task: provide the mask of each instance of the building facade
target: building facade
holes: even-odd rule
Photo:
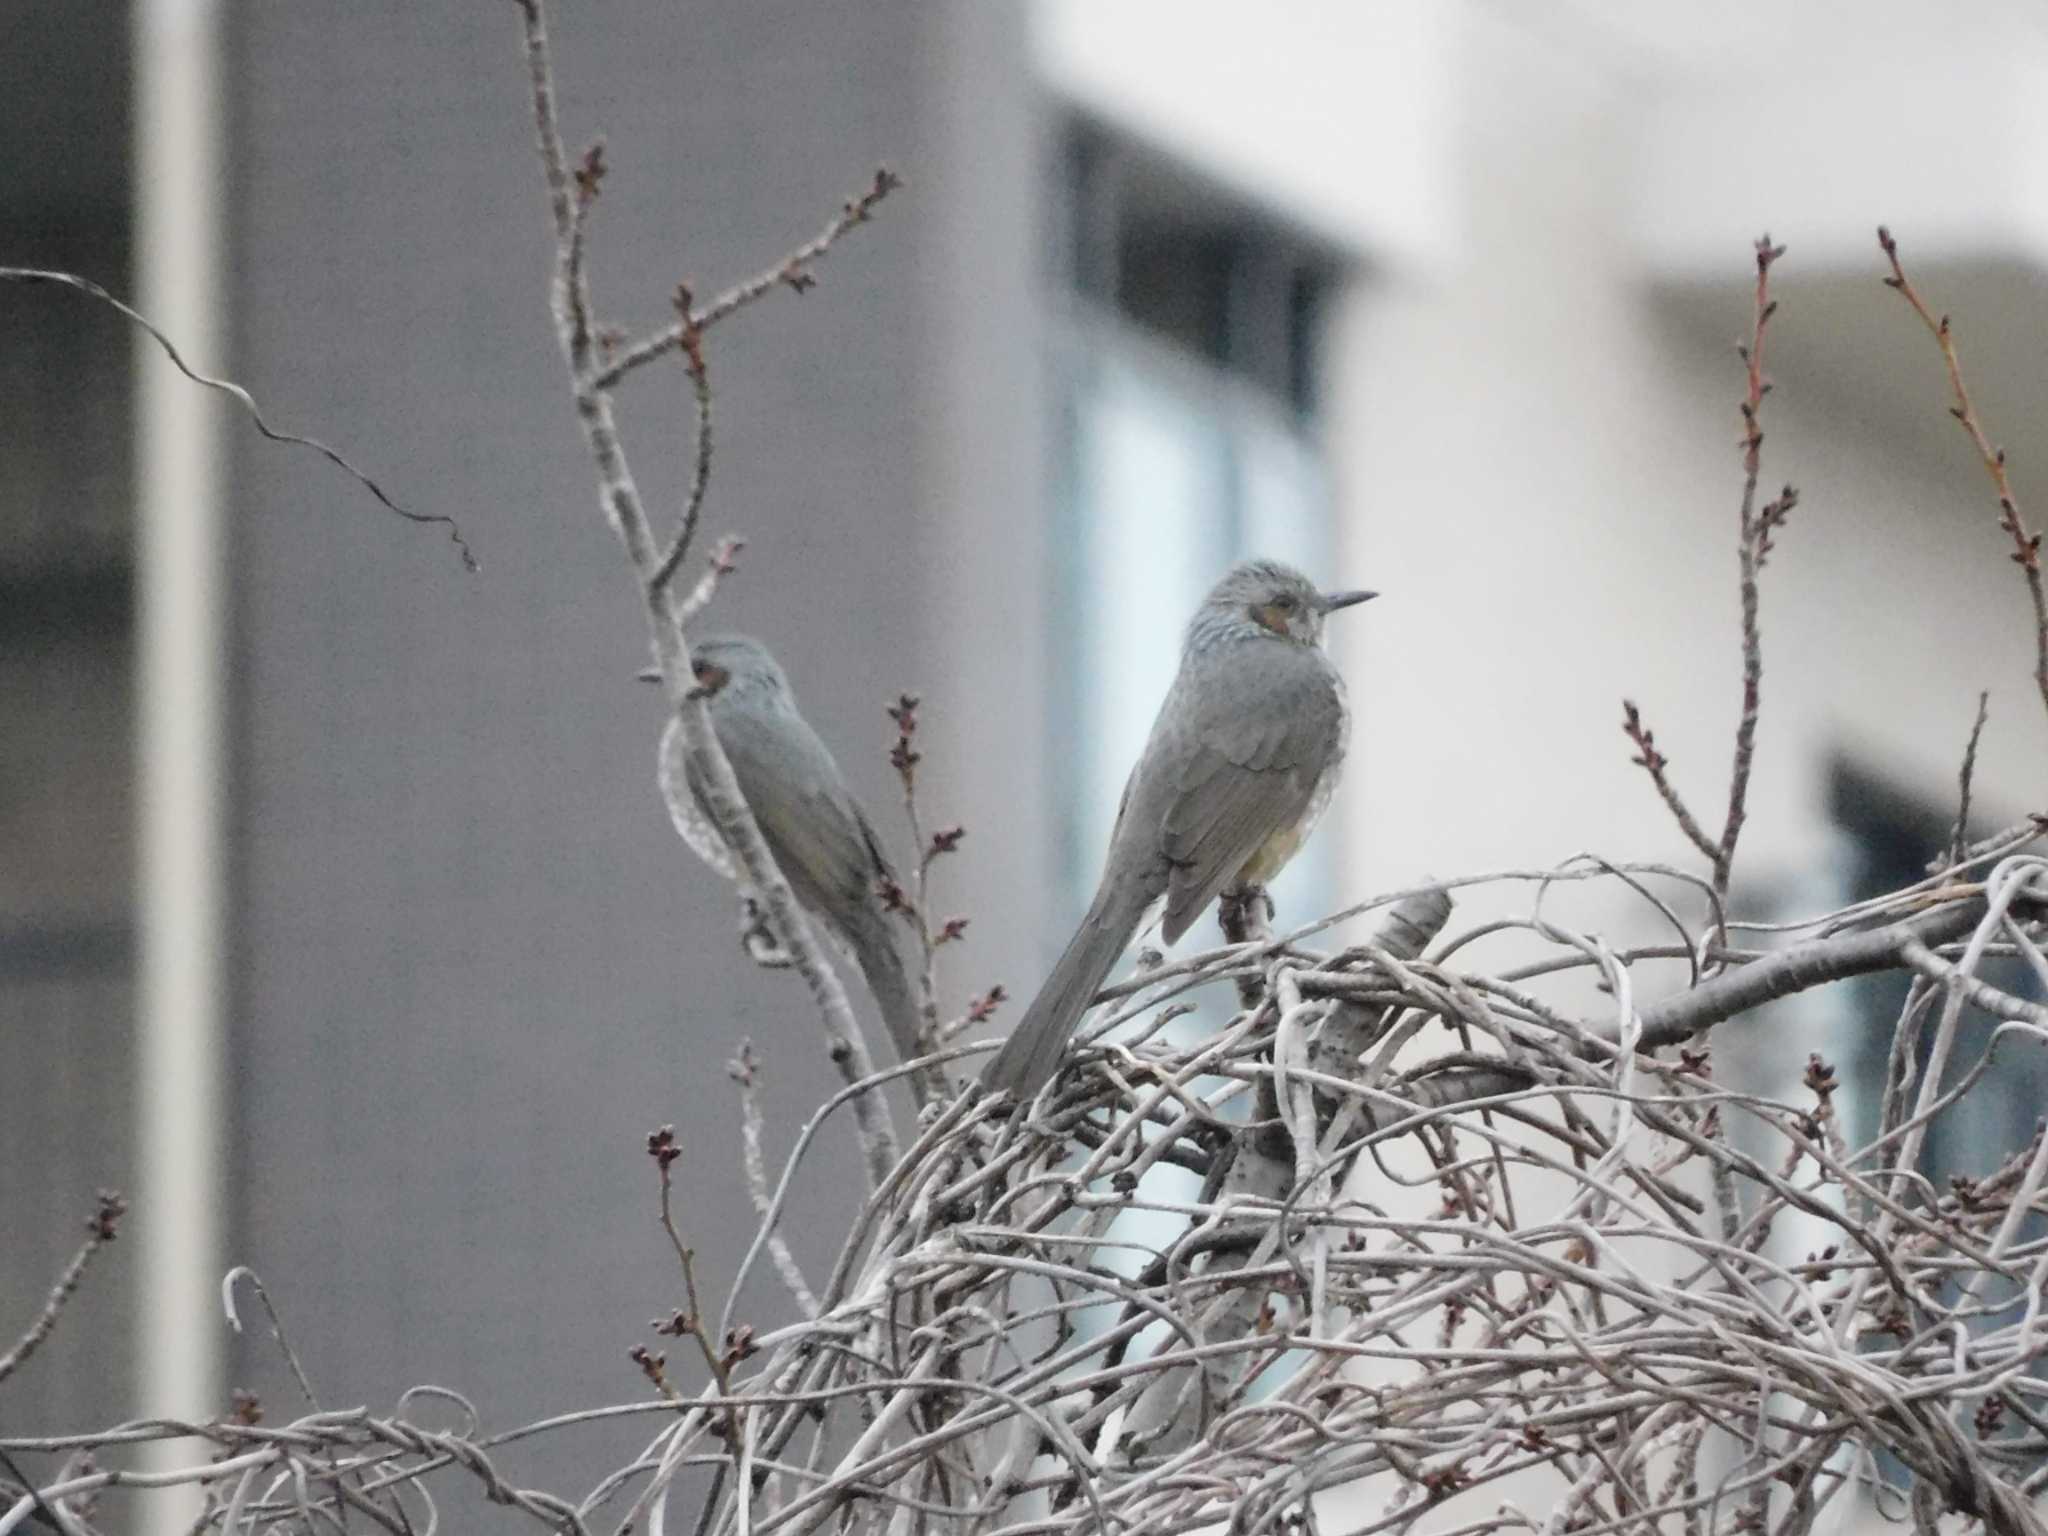
[[[1851,49],[1830,6],[1742,7],[1713,34],[1674,7],[1300,4],[1250,34],[1223,4],[631,5],[555,17],[567,128],[610,145],[590,250],[600,312],[631,331],[662,322],[677,281],[715,286],[780,256],[888,162],[910,183],[823,264],[814,293],[776,293],[713,340],[717,457],[705,528],[748,540],[715,618],[769,639],[860,792],[893,832],[887,700],[924,696],[927,813],[969,828],[940,900],[974,920],[945,977],[955,1005],[994,982],[1026,995],[1085,900],[1110,806],[1200,588],[1236,552],[1275,548],[1382,599],[1334,632],[1359,725],[1349,774],[1289,910],[1459,872],[1553,863],[1577,851],[1685,858],[1619,730],[1621,698],[1640,700],[1690,794],[1714,803],[1736,714],[1736,408],[1755,234],[1784,239],[1764,473],[1805,493],[1765,579],[1766,715],[1740,881],[1760,909],[1821,908],[1895,871],[1901,827],[1946,815],[1978,688],[1993,694],[1977,792],[1985,823],[2039,808],[2048,729],[2029,690],[2026,606],[1925,337],[1883,287],[1870,225],[1889,219],[1961,328],[1978,400],[2032,484],[2048,227],[2019,168],[2048,37],[2015,7],[1958,32],[1932,8],[1896,6]],[[0,261],[68,266],[169,306],[155,316],[291,427],[330,439],[411,506],[457,518],[483,567],[472,577],[440,536],[394,521],[322,461],[259,439],[84,302],[0,285],[0,524],[7,848],[0,860],[0,1223],[0,1302],[31,1309],[101,1184],[139,1195],[135,1226],[45,1354],[0,1399],[10,1423],[214,1411],[232,1386],[288,1403],[291,1382],[262,1333],[228,1334],[212,1286],[232,1263],[260,1272],[324,1401],[384,1405],[417,1380],[457,1385],[503,1424],[637,1390],[625,1351],[675,1299],[641,1138],[674,1122],[688,1159],[683,1214],[715,1289],[751,1214],[731,1150],[738,1111],[722,1064],[751,1036],[781,1146],[833,1080],[799,984],[745,963],[730,896],[674,843],[658,798],[638,599],[595,501],[545,307],[550,255],[514,14],[480,7],[23,4],[0,24]],[[622,422],[651,506],[678,507],[690,431],[687,381],[660,367],[627,391]],[[820,1167],[794,1194],[789,1228],[814,1264],[851,1189]],[[1896,89],[1927,76],[1958,109],[1902,118]],[[570,1485],[587,1459],[549,1446],[517,1475]]]

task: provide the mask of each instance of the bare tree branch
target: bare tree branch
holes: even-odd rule
[[[1736,847],[1747,817],[1747,798],[1761,704],[1762,656],[1759,616],[1759,577],[1774,547],[1774,535],[1784,527],[1798,501],[1798,491],[1788,483],[1775,499],[1757,506],[1762,451],[1761,406],[1772,386],[1762,370],[1768,327],[1778,307],[1769,289],[1770,269],[1785,251],[1766,234],[1756,239],[1753,311],[1749,339],[1737,349],[1745,367],[1745,392],[1741,402],[1743,486],[1738,514],[1738,554],[1743,695],[1735,734],[1724,821],[1718,838],[1710,836],[1691,812],[1666,772],[1668,760],[1656,747],[1635,703],[1624,699],[1624,730],[1638,750],[1634,761],[1645,769],[1683,834],[1710,862],[1714,905],[1725,906]]]
[[[1667,773],[1669,759],[1655,746],[1654,733],[1643,723],[1638,706],[1633,701],[1623,700],[1624,731],[1638,751],[1634,761],[1646,771],[1683,834],[1712,864],[1719,864],[1720,844],[1709,836],[1690,811]]]
[[[846,203],[818,235],[771,266],[719,294],[703,310],[622,349],[616,357],[597,372],[591,383],[599,390],[610,390],[635,370],[684,345],[690,334],[700,335],[781,285],[800,295],[817,283],[811,269],[845,233],[869,221],[880,202],[904,184],[887,166],[877,168],[869,188]]]
[[[127,1205],[119,1194],[103,1190],[98,1196],[94,1214],[87,1223],[88,1234],[46,1296],[39,1313],[13,1345],[0,1358],[0,1383],[20,1368],[48,1338],[100,1249],[114,1240]]]
[[[695,409],[696,433],[691,483],[672,543],[650,579],[657,589],[665,587],[685,558],[692,543],[708,489],[712,450],[712,397],[700,323],[692,310],[692,295],[687,285],[678,285],[675,301],[682,329],[680,345],[691,385]]]
[[[2013,1300],[2048,1264],[2048,1136],[2037,1136],[1986,1177],[1937,1186],[1874,1145],[1852,1145],[1833,1106],[1837,1075],[1816,1057],[1799,1097],[1740,1092],[1716,1081],[1703,1050],[1668,1064],[1644,1054],[1743,1010],[1885,964],[1919,967],[1939,994],[1989,1009],[2013,1030],[2048,1030],[2048,1012],[1980,972],[1994,939],[2038,958],[2048,859],[2008,852],[1977,887],[1936,890],[1922,911],[1778,952],[1638,1009],[1626,960],[1547,915],[1529,927],[1569,962],[1516,984],[1448,964],[1464,950],[1441,891],[1410,892],[1368,941],[1328,954],[1248,935],[1264,983],[1236,1000],[1237,967],[1208,970],[1203,986],[1238,1012],[1187,1042],[1105,1043],[1076,1055],[1037,1122],[997,1118],[969,1094],[938,1108],[849,1227],[833,1273],[785,1323],[707,1322],[693,1264],[683,1264],[687,1309],[662,1330],[695,1337],[711,1378],[693,1394],[647,1349],[634,1354],[658,1394],[487,1435],[351,1410],[307,1414],[287,1425],[141,1423],[82,1436],[0,1439],[10,1456],[54,1455],[198,1433],[214,1450],[152,1477],[211,1488],[220,1526],[235,1535],[347,1509],[403,1531],[418,1480],[447,1467],[549,1530],[662,1526],[676,1498],[698,1499],[706,1536],[811,1531],[831,1521],[877,1536],[922,1517],[936,1529],[1173,1534],[1234,1519],[1246,1532],[1298,1525],[1318,1491],[1349,1485],[1366,1511],[1357,1528],[1392,1533],[1466,1490],[1484,1490],[1466,1529],[1506,1535],[1524,1496],[1591,1529],[1748,1533],[1750,1515],[1798,1531],[1845,1486],[1827,1473],[1849,1447],[1896,1456],[1932,1508],[2031,1533],[2026,1491],[2048,1419],[2048,1315]],[[648,1424],[646,1448],[572,1498],[512,1485],[498,1468],[502,1447],[628,1415]],[[741,1272],[771,1243],[789,1191],[808,1175],[829,1106],[802,1129],[780,1176],[750,1175],[761,1221]],[[1614,1029],[1579,1023],[1532,992],[1576,968],[1602,976],[1616,1000]],[[124,1472],[70,1468],[18,1493],[4,1523],[128,1479]],[[1987,1074],[1938,1072],[1891,1137],[1964,1100]],[[1159,1185],[1151,1170],[1179,1154],[1208,1177],[1199,1193]],[[1655,896],[1611,864],[1591,874],[1650,907]],[[1800,1249],[1772,1237],[1788,1213],[1801,1220]],[[1997,1432],[2002,1415],[2031,1427],[2032,1439]],[[1150,982],[1154,1000],[1185,983],[1177,974]]]
[[[1987,719],[1989,691],[1980,691],[1975,715],[1958,772],[1958,806],[1955,827],[1951,838],[1948,863],[1951,868],[1961,863],[1968,840],[1968,824],[1970,816],[1973,777],[1978,746]]]
[[[1796,490],[1787,484],[1777,499],[1756,508],[1763,438],[1759,416],[1763,399],[1771,387],[1762,370],[1768,325],[1778,306],[1769,293],[1770,268],[1785,251],[1764,234],[1755,243],[1754,309],[1750,341],[1740,352],[1746,367],[1747,388],[1742,406],[1744,483],[1739,512],[1739,554],[1743,672],[1743,700],[1735,737],[1726,816],[1713,868],[1716,895],[1726,897],[1735,849],[1747,815],[1747,793],[1760,708],[1762,670],[1758,578],[1770,552],[1772,534],[1781,527],[1798,499]]]
[[[473,573],[480,568],[456,521],[448,515],[418,512],[396,502],[379,483],[323,441],[273,428],[247,390],[231,380],[204,375],[191,367],[168,337],[147,318],[92,281],[67,272],[0,266],[0,281],[64,286],[79,291],[110,307],[149,336],[183,376],[202,387],[227,395],[243,409],[260,435],[273,442],[312,449],[361,484],[387,510],[410,523],[445,526],[467,570]]]
[[[517,0],[525,21],[525,42],[538,145],[557,242],[553,307],[576,412],[599,480],[600,498],[641,585],[651,637],[669,701],[678,714],[691,767],[703,785],[706,808],[758,894],[817,1007],[832,1058],[849,1083],[873,1077],[873,1062],[844,990],[770,853],[741,793],[697,689],[677,605],[615,422],[611,397],[598,363],[587,274],[581,263],[582,223],[595,199],[596,176],[579,185],[568,168],[560,132],[544,8],[540,0]],[[870,1182],[879,1188],[896,1160],[898,1148],[886,1101],[878,1089],[861,1095],[855,1106]]]
[[[2021,569],[2033,610],[2036,654],[2034,679],[2044,707],[2048,709],[2048,592],[2044,587],[2040,556],[2041,534],[2027,529],[2007,475],[2005,452],[1991,442],[1976,413],[1967,390],[1948,315],[1936,318],[1909,280],[1899,259],[1897,243],[1887,228],[1880,226],[1876,236],[1892,272],[1884,281],[1906,300],[1936,341],[1942,355],[1955,401],[1949,410],[1969,437],[1993,483],[1999,506],[1999,527],[2009,535],[2015,547],[2010,557]]]
[[[1954,900],[1918,916],[1866,931],[1820,939],[1781,950],[1645,1007],[1641,1012],[1640,1048],[1648,1050],[1683,1043],[1715,1026],[1757,1008],[1835,981],[1909,965],[1911,947],[1944,944],[1969,931],[1984,915],[1983,899]]]

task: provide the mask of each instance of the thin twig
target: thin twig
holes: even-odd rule
[[[207,375],[193,368],[164,333],[147,318],[92,281],[68,272],[0,266],[0,281],[60,285],[81,292],[108,306],[147,334],[183,376],[194,383],[232,398],[244,411],[260,435],[275,443],[312,449],[358,482],[388,511],[414,524],[444,526],[466,569],[474,574],[480,567],[454,518],[444,514],[418,512],[399,503],[374,479],[331,446],[319,440],[273,428],[247,389],[231,380]]]
[[[1634,702],[1625,699],[1623,729],[1638,752],[1634,762],[1645,769],[1681,831],[1710,862],[1718,862],[1720,848],[1695,819],[1666,772],[1669,760],[1654,744],[1654,734],[1642,721],[1638,707]]]
[[[1957,816],[1949,846],[1948,866],[1952,868],[1962,863],[1967,842],[1975,762],[1980,738],[1987,720],[1988,694],[1987,690],[1979,692],[1976,712],[1960,765],[1958,777],[1959,795]]]
[[[781,285],[799,294],[816,285],[812,268],[845,233],[869,221],[878,205],[904,182],[886,166],[878,168],[869,187],[859,196],[847,201],[819,235],[760,273],[725,290],[695,317],[695,328],[701,334]],[[591,380],[599,390],[613,389],[627,374],[683,345],[690,323],[681,321],[626,347]]]
[[[738,569],[737,557],[745,547],[745,541],[729,534],[720,540],[707,560],[704,573],[677,609],[676,623],[686,626],[706,608],[725,577]]]
[[[758,1063],[750,1040],[742,1040],[738,1056],[727,1065],[728,1075],[740,1089],[742,1113],[742,1167],[750,1198],[762,1223],[768,1252],[797,1305],[807,1318],[817,1316],[821,1307],[776,1221],[776,1211],[767,1180],[763,1143],[764,1122],[757,1093]]]
[[[751,1332],[737,1329],[742,1336],[715,1347],[708,1333],[696,1275],[694,1249],[684,1241],[673,1213],[672,1165],[682,1155],[672,1126],[664,1126],[647,1137],[647,1149],[658,1168],[660,1223],[678,1258],[685,1288],[686,1309],[654,1324],[658,1332],[693,1339],[722,1399],[733,1398],[732,1367],[751,1352]],[[632,1358],[667,1396],[675,1397],[662,1372],[662,1359],[636,1349]],[[728,1445],[736,1449],[741,1442],[737,1409],[726,1409]]]
[[[52,1527],[68,1536],[75,1536],[79,1529],[78,1523],[58,1508],[46,1502],[42,1493],[14,1459],[4,1448],[0,1448],[0,1465],[23,1490],[21,1497],[26,1499],[33,1511],[37,1513]],[[0,1485],[0,1491],[4,1491],[4,1485]]]
[[[585,265],[589,217],[608,171],[604,142],[602,138],[593,142],[574,173],[574,195],[571,207],[571,222],[567,240],[566,287],[572,293],[580,293],[588,287]],[[573,346],[586,349],[590,345],[593,319],[584,306],[578,306],[571,318],[574,326]]]
[[[1769,552],[1771,532],[1782,525],[1798,497],[1791,485],[1759,512],[1756,505],[1763,438],[1760,422],[1761,403],[1771,387],[1762,371],[1767,328],[1777,306],[1768,293],[1771,266],[1785,251],[1764,234],[1755,242],[1755,279],[1752,332],[1741,354],[1746,366],[1746,391],[1742,406],[1744,483],[1739,512],[1739,553],[1743,671],[1742,707],[1736,731],[1726,817],[1714,863],[1713,883],[1717,897],[1726,898],[1735,848],[1747,815],[1746,800],[1760,706],[1762,659],[1758,615],[1758,576]]]
[[[898,730],[888,758],[901,786],[905,818],[915,856],[908,893],[890,883],[881,893],[885,906],[903,916],[912,926],[918,943],[920,1024],[916,1051],[921,1057],[938,1049],[940,1028],[936,959],[938,947],[964,938],[968,919],[954,916],[935,929],[929,907],[930,872],[935,861],[958,850],[965,833],[958,825],[926,835],[917,797],[917,770],[923,756],[915,746],[920,698],[904,692],[885,711]],[[929,1102],[942,1102],[952,1096],[953,1087],[942,1068],[933,1067],[914,1078],[920,1097]]]
[[[273,1337],[309,1407],[318,1412],[319,1402],[287,1334],[278,1311],[260,1277],[249,1266],[237,1266],[229,1271],[222,1280],[221,1295],[225,1318],[238,1335],[243,1330],[235,1303],[235,1289],[238,1281],[246,1280],[257,1295],[269,1321]]]
[[[695,406],[696,435],[691,482],[674,540],[649,581],[657,590],[665,587],[687,556],[697,528],[709,484],[712,450],[712,398],[703,346],[703,330],[692,311],[693,297],[687,284],[679,285],[674,299],[682,331],[680,344]]]
[[[1775,547],[1774,535],[1785,527],[1799,494],[1791,484],[1759,508],[1757,503],[1763,436],[1760,420],[1762,401],[1772,387],[1763,371],[1766,336],[1777,307],[1768,290],[1771,267],[1785,251],[1765,234],[1755,241],[1755,280],[1751,331],[1737,351],[1745,366],[1745,391],[1740,405],[1743,484],[1738,517],[1738,550],[1743,695],[1734,740],[1725,816],[1719,837],[1711,837],[1691,812],[1667,772],[1668,763],[1632,701],[1624,700],[1624,731],[1638,750],[1634,762],[1643,767],[1684,835],[1711,864],[1711,900],[1717,911],[1725,906],[1735,851],[1747,817],[1747,801],[1760,709],[1763,665],[1759,617],[1759,577]]]
[[[1991,442],[1973,406],[1966,387],[1948,315],[1935,316],[1904,273],[1895,240],[1887,228],[1879,226],[1878,243],[1892,270],[1885,283],[1903,296],[1937,342],[1943,358],[1955,400],[1949,411],[1968,435],[1992,481],[1998,501],[2000,528],[2009,534],[2014,546],[2010,558],[2021,568],[2031,602],[2035,624],[2035,666],[2033,676],[2044,707],[2048,709],[2048,590],[2044,590],[2040,553],[2042,534],[2027,529],[2008,477],[2005,452]]]
[[[87,1223],[87,1236],[47,1294],[37,1316],[7,1352],[0,1356],[0,1383],[20,1368],[50,1335],[100,1249],[115,1239],[127,1204],[117,1192],[100,1191],[94,1213]]]

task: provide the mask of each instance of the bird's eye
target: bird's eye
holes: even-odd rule
[[[1298,599],[1291,593],[1281,593],[1273,601],[1273,606],[1281,610],[1290,612],[1296,609],[1298,605]]]
[[[700,683],[707,681],[707,675],[710,670],[709,664],[700,659],[693,659],[692,666],[693,675]]]

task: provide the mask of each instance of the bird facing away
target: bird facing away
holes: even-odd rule
[[[1300,572],[1276,560],[1252,559],[1229,570],[1205,598],[1186,630],[1179,669],[1123,794],[1101,881],[1087,915],[1013,1033],[983,1074],[983,1087],[1028,1100],[1054,1075],[1068,1039],[1126,945],[1163,903],[1161,938],[1173,944],[1220,893],[1268,883],[1291,859],[1328,803],[1345,754],[1350,726],[1343,682],[1322,649],[1323,621],[1330,612],[1370,599],[1371,591],[1321,592]]]
[[[691,641],[693,669],[712,722],[744,798],[793,894],[849,950],[866,979],[901,1060],[920,1056],[920,1010],[902,948],[907,926],[882,906],[878,887],[895,877],[879,841],[826,745],[799,712],[784,672],[762,644],[742,635],[713,635]],[[686,757],[679,719],[671,718],[662,738],[660,768],[662,792],[683,840],[711,867],[736,882],[745,878],[705,806],[703,790]]]

